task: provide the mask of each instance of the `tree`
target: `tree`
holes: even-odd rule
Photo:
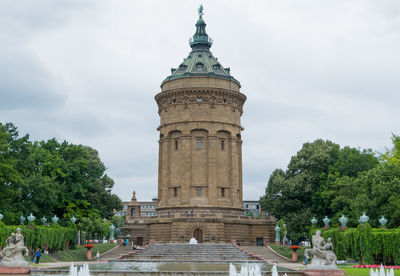
[[[308,232],[310,224],[310,220],[312,216],[321,217],[325,215],[331,216],[336,215],[332,208],[344,208],[341,204],[346,203],[346,200],[338,201],[332,206],[332,200],[337,196],[332,191],[336,184],[336,189],[349,182],[336,182],[336,179],[343,177],[356,177],[359,172],[369,170],[377,165],[378,161],[371,150],[362,150],[346,147],[341,149],[340,146],[330,141],[325,141],[320,139],[310,143],[305,143],[302,148],[296,155],[292,157],[286,171],[279,169],[275,170],[271,175],[269,179],[265,194],[260,200],[262,206],[265,210],[269,211],[278,219],[282,219],[286,221],[290,238],[296,240],[306,236]],[[345,188],[350,191],[353,187],[350,185]]]
[[[16,127],[11,122],[4,125],[0,123],[0,186],[1,190],[0,197],[0,211],[4,213],[6,223],[18,223],[18,218],[21,214],[26,215],[32,212],[38,219],[44,215],[48,218],[54,214],[61,218],[60,224],[67,224],[72,216],[79,218],[85,217],[100,218],[111,218],[113,214],[113,209],[121,209],[121,200],[110,192],[115,182],[105,174],[106,168],[100,159],[96,150],[87,146],[71,144],[65,141],[60,143],[55,139],[31,142],[28,134],[20,138]]]

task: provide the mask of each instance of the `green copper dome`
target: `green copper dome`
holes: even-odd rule
[[[171,68],[171,75],[166,78],[163,83],[169,80],[186,77],[210,76],[218,78],[228,79],[233,81],[240,85],[240,84],[235,78],[230,75],[230,68],[225,68],[219,63],[218,59],[213,56],[209,49],[211,48],[213,41],[207,34],[205,28],[206,24],[202,17],[203,15],[203,7],[201,4],[198,11],[199,13],[199,18],[196,24],[196,31],[192,38],[189,41],[192,50],[187,58],[185,58],[178,68]]]

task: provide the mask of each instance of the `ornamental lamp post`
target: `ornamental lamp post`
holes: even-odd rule
[[[341,223],[340,230],[346,230],[347,226],[348,218],[345,217],[343,213],[342,215],[343,216],[339,218],[339,222]]]
[[[314,216],[311,220],[312,227],[313,226],[315,226],[317,224],[318,220],[317,219],[316,220]]]
[[[330,220],[326,215],[324,219],[323,218],[324,225],[324,229],[328,229],[329,228],[329,224]]]
[[[389,221],[382,215],[381,219],[378,220],[381,226],[381,228],[385,229],[386,227],[386,223]]]
[[[115,226],[112,224],[110,227],[110,242],[113,241],[114,241],[114,234]]]
[[[60,220],[59,219],[55,214],[54,217],[51,219],[54,224],[58,224],[56,223]]]
[[[41,219],[42,224],[45,225],[46,225],[46,221],[47,221],[46,217],[43,216]]]
[[[77,219],[73,216],[70,220],[72,223],[72,224],[76,224],[75,223]]]
[[[276,224],[275,231],[276,233],[275,244],[280,245],[280,227],[277,225]]]
[[[361,223],[363,228],[365,227],[365,222],[366,224],[369,220],[369,218],[366,214],[366,212],[362,212],[362,216],[360,216],[359,221],[360,225]]]
[[[37,217],[33,216],[33,215],[31,212],[30,214],[27,219],[28,219],[29,223],[32,223],[35,219]]]
[[[23,226],[25,219],[25,218],[22,214],[20,218],[19,218],[21,226],[22,224]]]
[[[3,215],[3,214],[0,213],[0,220],[1,222],[4,216]]]

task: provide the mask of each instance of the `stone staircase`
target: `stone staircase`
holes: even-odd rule
[[[152,244],[145,249],[135,252],[123,257],[124,260],[141,260],[186,261],[242,261],[244,262],[257,260],[257,258],[237,249],[231,244]]]

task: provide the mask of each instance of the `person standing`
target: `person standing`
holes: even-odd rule
[[[41,255],[40,248],[38,248],[36,252],[36,264],[39,264]]]
[[[34,263],[35,261],[36,251],[33,249],[31,257],[31,262]]]
[[[100,253],[101,252],[97,251],[96,256],[97,261],[100,261]]]

